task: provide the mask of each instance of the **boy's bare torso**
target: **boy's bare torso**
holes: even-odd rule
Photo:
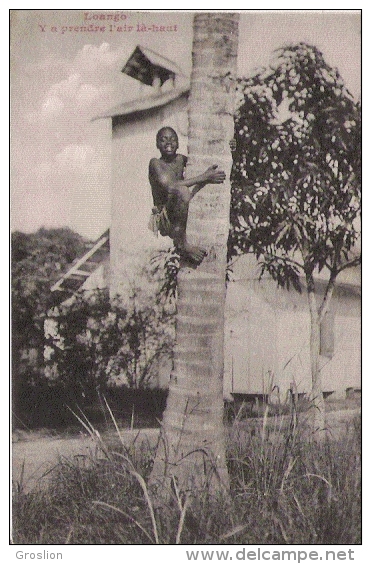
[[[170,193],[169,189],[164,187],[164,185],[168,186],[172,184],[174,181],[183,180],[185,167],[187,161],[187,157],[181,154],[176,154],[175,159],[171,162],[167,162],[162,159],[153,158],[151,161],[152,166],[150,166],[149,173],[149,179],[152,190],[153,201],[155,206],[162,207],[168,204]],[[162,176],[162,182],[158,179]]]
[[[156,145],[161,154],[161,158],[152,158],[149,164],[149,179],[152,191],[154,205],[158,212],[166,211],[169,223],[169,228],[166,232],[173,240],[174,244],[182,258],[197,265],[201,263],[207,253],[205,249],[190,244],[187,240],[186,231],[189,203],[196,193],[207,184],[222,184],[225,179],[225,173],[215,165],[211,166],[202,174],[192,178],[183,178],[187,159],[184,155],[176,153],[179,145],[177,133],[171,127],[163,127],[158,132],[156,138]]]

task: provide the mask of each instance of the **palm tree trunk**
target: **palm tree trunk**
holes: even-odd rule
[[[186,176],[195,176],[213,164],[217,164],[228,174],[224,185],[210,185],[202,189],[191,202],[187,228],[188,241],[208,249],[208,255],[196,270],[182,266],[178,276],[178,304],[174,366],[162,428],[162,434],[151,477],[151,483],[161,484],[169,491],[174,479],[181,491],[195,490],[210,485],[214,491],[228,491],[229,485],[226,461],[223,422],[223,396],[224,318],[227,241],[229,228],[230,190],[229,174],[232,162],[229,144],[234,132],[233,118],[238,37],[238,15],[223,13],[198,13],[194,18],[193,61],[189,107],[189,157]]]

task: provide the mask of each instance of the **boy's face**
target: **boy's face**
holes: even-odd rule
[[[178,137],[175,131],[169,128],[164,128],[166,129],[160,130],[157,141],[157,146],[162,156],[172,156],[176,154],[179,145],[178,142]]]

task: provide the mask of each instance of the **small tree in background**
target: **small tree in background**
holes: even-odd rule
[[[346,88],[337,70],[330,67],[316,47],[301,43],[280,49],[271,67],[260,71],[255,76],[240,81],[238,86],[243,98],[235,119],[236,147],[232,177],[231,233],[229,243],[229,258],[250,251],[260,260],[261,274],[268,272],[279,286],[301,290],[303,281],[307,292],[311,324],[310,342],[314,430],[324,429],[324,405],[319,361],[320,351],[320,324],[328,310],[337,277],[344,269],[357,266],[361,258],[354,248],[359,235],[361,175],[360,157],[361,121],[360,106]],[[315,274],[326,271],[326,287],[323,296],[316,291]]]
[[[12,302],[12,336],[15,350],[37,348],[43,340],[43,317],[51,303],[51,297],[50,286],[61,274],[68,264],[72,263],[75,258],[84,252],[86,243],[82,237],[68,228],[50,229],[40,228],[37,232],[28,234],[17,231],[13,233],[11,238]]]
[[[127,311],[121,309],[112,313],[107,292],[100,291],[95,292],[85,296],[83,291],[78,294],[71,300],[53,309],[46,326],[46,338],[47,352],[46,365],[49,378],[63,384],[64,388],[79,402],[85,399],[90,403],[96,399],[97,390],[105,391],[108,379],[107,367],[111,357],[117,354],[121,345],[121,328],[126,322]]]
[[[50,375],[64,384],[65,388],[77,398],[92,402],[97,398],[97,391],[104,392],[109,384],[120,383],[130,388],[141,389],[148,387],[156,369],[156,362],[163,356],[171,356],[172,352],[171,319],[162,309],[150,303],[144,305],[138,301],[135,292],[131,297],[127,306],[123,306],[119,301],[111,303],[107,291],[97,291],[87,293],[83,292],[75,296],[72,302],[63,304],[56,309],[54,315],[54,330],[50,330],[47,340],[49,352],[47,363]]]
[[[175,247],[174,246],[165,250],[165,249],[158,251],[150,258],[149,271],[152,276],[158,277],[160,282],[157,297],[158,302],[164,304],[165,307],[174,309],[176,305],[177,293],[177,277],[180,266],[180,256]]]
[[[11,316],[12,338],[12,381],[13,411],[17,414],[20,403],[34,391],[36,387],[43,389],[46,385],[46,380],[44,376],[44,325],[45,315],[52,302],[50,287],[73,260],[84,252],[87,242],[83,237],[68,228],[48,229],[40,228],[37,232],[28,234],[17,231],[12,233],[11,240]]]

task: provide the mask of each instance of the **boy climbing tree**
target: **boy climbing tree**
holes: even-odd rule
[[[187,157],[177,152],[179,146],[177,133],[171,127],[163,127],[158,132],[156,138],[156,145],[161,154],[160,158],[152,158],[149,164],[149,180],[151,186],[154,206],[151,218],[150,229],[155,232],[159,231],[161,235],[171,237],[182,259],[196,265],[200,264],[207,253],[205,249],[190,245],[187,240],[186,231],[189,203],[198,191],[208,184],[222,184],[226,177],[224,171],[218,169],[217,165],[213,165],[200,175],[189,179],[184,179],[184,172],[187,161]]]

